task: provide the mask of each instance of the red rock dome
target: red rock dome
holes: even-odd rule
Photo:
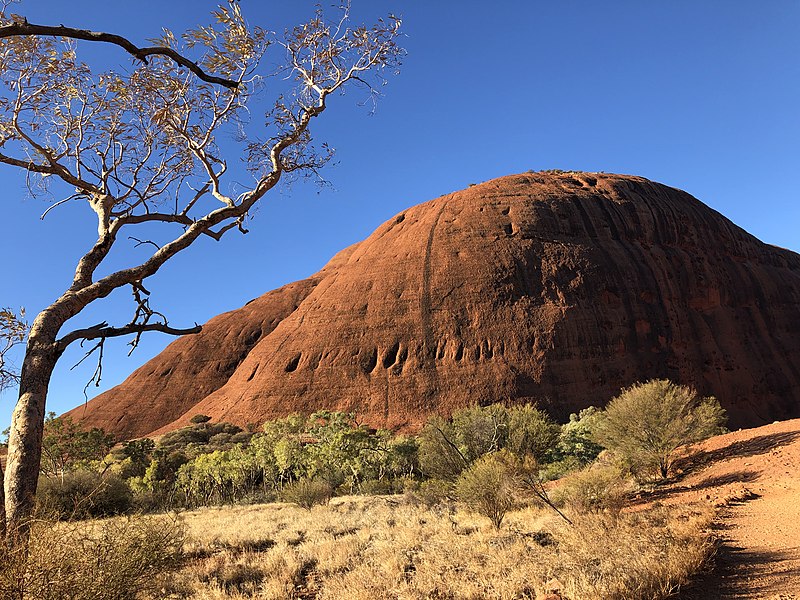
[[[800,416],[800,255],[764,244],[685,192],[636,177],[593,173],[530,173],[499,178],[410,208],[382,225],[366,240],[340,253],[317,275],[268,293],[240,309],[212,319],[200,334],[179,339],[121,384],[71,412],[72,416],[126,438],[180,426],[197,413],[242,424],[325,408],[356,412],[362,420],[380,428],[415,428],[433,412],[445,413],[475,403],[535,401],[559,420],[588,405],[602,405],[631,382],[664,376],[717,397],[729,412],[731,427],[744,427]]]

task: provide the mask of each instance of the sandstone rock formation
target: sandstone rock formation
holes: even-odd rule
[[[368,239],[342,252],[316,276],[266,294],[242,308],[211,320],[199,335],[179,339],[120,385],[73,411],[73,416],[122,436],[135,436],[182,426],[195,413],[243,424],[323,408],[356,411],[364,421],[380,427],[413,428],[433,412],[444,412],[474,403],[535,401],[559,420],[581,408],[605,403],[625,385],[653,377],[667,377],[718,397],[729,413],[733,428],[800,416],[800,255],[762,243],[687,193],[636,177],[585,173],[531,173],[500,178],[408,209],[379,227]]]

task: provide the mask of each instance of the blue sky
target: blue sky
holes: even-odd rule
[[[280,285],[312,274],[340,249],[367,236],[379,224],[409,206],[505,174],[552,168],[637,174],[688,191],[764,241],[800,252],[800,204],[794,179],[800,171],[800,4],[795,0],[673,0],[659,3],[636,0],[499,0],[489,3],[467,0],[352,0],[354,21],[368,22],[391,11],[403,17],[407,55],[400,75],[391,79],[374,116],[358,104],[357,92],[335,99],[312,132],[337,148],[336,163],[325,170],[331,189],[299,184],[264,199],[246,236],[234,234],[220,242],[202,241],[149,281],[154,303],[177,326],[200,323]],[[25,306],[30,317],[53,301],[67,286],[78,257],[90,246],[95,228],[90,211],[78,205],[57,208],[42,222],[39,217],[53,199],[28,197],[21,173],[0,165],[5,214],[0,243],[3,260],[0,306]],[[216,2],[203,0],[117,2],[26,0],[14,10],[35,23],[68,25],[116,32],[142,44],[165,26],[178,32],[206,21]],[[86,363],[70,371],[83,352],[74,347],[62,360],[52,380],[49,409],[60,413],[84,401],[83,389],[95,366]],[[152,333],[129,359],[121,339],[107,349],[102,386],[89,389],[89,398],[118,383],[172,340]],[[310,0],[272,1],[240,0],[249,21],[278,32],[311,16],[315,2]],[[122,294],[81,317],[80,324],[128,322],[131,308]],[[8,424],[15,394],[0,395],[0,427]],[[104,47],[102,60],[128,67],[131,61],[120,51]],[[91,61],[100,51],[81,44],[78,52]]]

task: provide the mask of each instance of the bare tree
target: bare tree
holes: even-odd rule
[[[34,25],[2,8],[0,16],[0,162],[24,170],[33,194],[59,181],[71,190],[43,214],[67,202],[86,202],[96,214],[97,240],[78,261],[70,287],[32,320],[19,382],[19,398],[13,416],[4,486],[6,521],[14,531],[23,525],[32,508],[40,464],[43,426],[49,381],[56,363],[70,343],[90,341],[89,353],[101,355],[106,339],[130,335],[133,349],[145,331],[181,334],[199,331],[200,327],[175,328],[152,306],[145,282],[167,261],[205,235],[217,240],[234,228],[244,233],[247,214],[286,174],[314,174],[331,158],[327,146],[314,147],[308,125],[325,111],[329,97],[354,83],[376,98],[378,84],[399,67],[403,52],[398,43],[400,20],[392,15],[370,27],[349,25],[349,5],[343,5],[337,21],[328,22],[320,9],[308,23],[289,30],[282,39],[246,22],[236,1],[213,12],[215,22],[177,36],[166,30],[154,48],[142,49],[120,36],[69,28]],[[129,288],[133,302],[130,322],[114,325],[105,323],[64,332],[66,322],[119,288]],[[114,71],[96,72],[77,58],[75,38],[119,45],[139,60],[128,73]],[[234,196],[226,177],[228,166],[216,139],[223,132],[235,132],[253,180],[248,189]],[[276,97],[261,136],[251,136],[248,106],[270,83],[291,84],[289,91]],[[125,234],[131,241],[154,249],[145,260],[108,274],[97,275],[115,247],[124,255]],[[265,74],[261,68],[263,56],[274,49],[285,53],[281,68]],[[188,52],[199,56],[194,62],[183,57]]]

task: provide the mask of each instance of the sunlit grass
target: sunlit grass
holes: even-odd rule
[[[201,509],[183,514],[191,540],[185,547],[192,560],[177,576],[168,597],[199,600],[222,599],[310,598],[351,600],[447,598],[458,599],[507,598],[535,598],[549,588],[559,588],[565,599],[664,598],[702,566],[712,550],[707,534],[712,512],[704,506],[660,507],[634,513],[597,513],[574,516],[574,527],[543,509],[531,507],[510,513],[499,532],[492,527],[489,520],[448,505],[427,509],[402,496],[382,497],[343,497],[308,510],[284,504]]]

